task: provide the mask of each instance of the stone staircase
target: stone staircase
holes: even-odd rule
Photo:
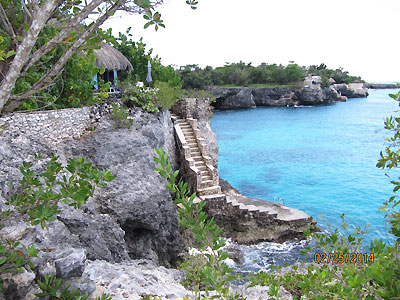
[[[216,169],[212,166],[210,157],[205,153],[207,145],[203,139],[199,135],[199,130],[194,130],[193,125],[197,121],[194,119],[180,119],[176,116],[172,116],[175,121],[175,130],[180,130],[183,134],[182,144],[186,144],[189,149],[188,155],[185,155],[185,159],[189,160],[194,168],[196,173],[196,184],[193,184],[197,193],[201,198],[206,197],[209,199],[217,197],[222,197],[226,196],[221,193],[221,188],[218,183],[219,179]]]
[[[211,165],[211,159],[208,155],[208,151],[207,144],[201,136],[200,131],[197,127],[197,120],[190,118],[186,119],[180,118],[176,115],[172,115],[172,119],[174,123],[175,132],[179,141],[180,146],[183,150],[184,162],[186,165],[186,170],[190,169],[189,173],[192,173],[192,176],[186,176],[193,180],[190,185],[200,198],[197,201],[203,200],[209,202],[213,202],[222,209],[222,206],[229,206],[241,212],[254,212],[267,214],[271,216],[276,216],[276,212],[268,206],[258,205],[254,205],[240,202],[234,199],[229,199],[221,192],[221,188],[219,184],[219,179],[217,170]]]
[[[310,228],[310,225],[315,225],[312,217],[298,210],[280,204],[265,200],[246,197],[233,188],[230,184],[219,178],[217,169],[213,165],[209,153],[207,142],[202,136],[198,126],[197,117],[202,120],[208,120],[207,113],[210,109],[208,99],[186,98],[177,101],[172,110],[173,114],[171,118],[174,124],[175,139],[181,162],[180,173],[188,184],[189,191],[196,192],[195,204],[205,200],[207,204],[204,209],[208,216],[212,217],[222,229],[225,237],[231,237],[235,242],[247,244],[265,241],[282,241],[303,236],[303,231]]]

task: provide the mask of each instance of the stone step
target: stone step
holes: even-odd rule
[[[201,156],[201,155],[200,151],[193,151],[193,149],[189,149],[191,150],[190,154],[192,155],[190,156]]]
[[[194,138],[190,137],[189,138],[185,137],[186,142],[191,143],[198,141]]]
[[[196,141],[196,143],[192,142],[191,142],[187,144],[190,146],[188,147],[193,147],[198,146],[197,143]]]
[[[233,207],[236,207],[240,209],[240,210],[247,211],[246,206],[245,204],[235,201],[235,203],[231,203]]]
[[[203,188],[198,189],[199,194],[200,196],[207,195],[217,194],[221,194],[221,190],[220,186],[213,186],[209,187]]]
[[[212,180],[212,176],[208,175],[202,176],[204,175],[202,174],[201,173],[202,182],[207,181],[208,181]],[[208,172],[206,173],[208,174]]]
[[[196,162],[195,164],[196,168],[203,172],[204,171],[208,170],[206,169],[208,168],[204,165],[196,165]]]
[[[195,161],[196,168],[197,167],[203,167],[204,166],[205,171],[207,169],[206,166],[206,165],[203,160],[198,160],[200,161]]]
[[[232,204],[233,205],[234,204],[238,204],[238,202],[237,201],[233,199],[228,199],[227,197],[226,202]]]
[[[201,188],[206,188],[214,186],[213,183],[213,181],[211,180],[205,180],[207,181],[202,181],[201,186]]]
[[[212,201],[213,199],[222,198],[226,198],[225,194],[219,193],[221,194],[214,194],[200,196],[202,197],[200,198],[206,201]]]
[[[253,205],[246,205],[246,209],[249,211],[259,211],[259,208]]]
[[[199,161],[203,161],[203,157],[201,156],[191,156],[191,157],[195,162]]]

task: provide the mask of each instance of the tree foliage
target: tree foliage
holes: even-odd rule
[[[153,54],[153,49],[146,50],[146,45],[141,37],[136,43],[132,38],[133,36],[130,32],[131,28],[130,27],[126,30],[126,34],[119,33],[117,38],[110,36],[110,40],[113,46],[118,50],[131,62],[133,69],[130,74],[126,74],[121,77],[121,80],[128,79],[132,81],[146,82],[146,79],[148,71],[148,61],[150,61],[153,80],[153,86],[155,82],[167,82],[176,88],[181,86],[180,78],[172,66],[164,66],[161,62],[161,58],[157,55],[154,57],[150,56]]]
[[[77,0],[48,0],[44,1],[30,0],[23,1],[1,0],[0,8],[0,111],[10,112],[22,104],[25,100],[33,97],[45,89],[54,84],[69,59],[76,53],[82,50],[89,51],[97,46],[102,36],[99,26],[117,11],[124,11],[134,14],[142,14],[146,20],[145,27],[154,25],[156,30],[164,25],[161,14],[155,10],[164,0],[112,0],[108,1],[96,0],[85,1]],[[20,90],[15,88],[17,80],[22,77],[27,84],[23,85]],[[197,1],[189,0],[187,2],[192,8],[196,7]],[[42,71],[37,74],[36,70]]]
[[[239,86],[266,85],[273,84],[279,85],[288,84],[295,84],[304,80],[306,75],[317,75],[321,76],[324,85],[328,87],[331,76],[338,83],[350,83],[361,79],[360,77],[350,76],[349,73],[340,69],[333,70],[328,68],[323,63],[319,66],[302,67],[295,63],[291,63],[285,66],[281,65],[263,63],[255,67],[250,63],[247,64],[241,61],[238,63],[227,63],[222,67],[218,67],[214,69],[210,66],[202,68],[197,65],[187,65],[180,68],[179,72],[182,82],[183,89],[203,89],[208,86],[212,85]]]
[[[348,84],[354,82],[363,82],[362,78],[358,76],[354,76],[350,75],[348,71],[344,71],[343,68],[335,69],[329,69],[325,64],[321,63],[319,66],[315,65],[312,65],[307,68],[307,74],[310,75],[316,75],[321,77],[322,81],[322,86],[329,86],[329,80],[330,78],[334,79],[337,84],[339,84],[343,83]]]

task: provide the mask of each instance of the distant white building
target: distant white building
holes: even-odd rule
[[[309,76],[305,78],[304,83],[304,87],[307,87],[313,89],[320,89],[322,81],[320,76],[313,76],[309,75]]]

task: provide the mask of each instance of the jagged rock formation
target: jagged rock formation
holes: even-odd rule
[[[347,98],[368,97],[368,91],[359,84],[351,84],[349,85],[335,85],[324,88],[314,88],[308,87],[292,89],[288,88],[251,88],[245,87],[241,88],[237,87],[231,88],[214,87],[210,90],[215,96],[217,100],[214,106],[218,109],[254,108],[257,106],[287,106],[316,105],[347,100]]]
[[[298,97],[294,93],[291,89],[287,88],[281,88],[278,87],[274,88],[255,88],[251,90],[254,97],[255,104],[258,106],[288,106],[286,105],[292,106],[296,105],[299,101]]]
[[[364,87],[363,83],[352,83],[347,85],[345,84],[334,84],[333,87],[335,89],[343,96],[350,98],[363,98],[368,96],[368,89]]]
[[[26,245],[33,243],[40,249],[39,256],[34,262],[38,269],[34,272],[28,269],[19,277],[8,281],[8,287],[4,293],[9,295],[6,299],[27,299],[39,290],[31,283],[36,276],[47,273],[54,274],[67,278],[67,282],[79,282],[78,286],[91,293],[96,287],[96,281],[79,277],[85,270],[87,263],[92,260],[103,260],[113,263],[142,258],[151,259],[154,263],[168,266],[175,265],[183,248],[184,242],[180,235],[175,206],[165,185],[165,180],[154,171],[153,148],[163,147],[167,152],[175,168],[177,165],[172,125],[169,112],[150,114],[136,108],[130,110],[130,118],[134,120],[132,129],[113,129],[114,122],[109,120],[108,115],[111,106],[106,107],[101,113],[104,117],[96,118],[82,134],[73,138],[49,140],[37,133],[29,134],[6,128],[0,134],[0,208],[18,188],[21,176],[19,169],[23,161],[34,162],[34,154],[39,153],[45,157],[45,162],[53,155],[60,156],[59,160],[65,163],[67,157],[83,157],[95,167],[109,169],[116,178],[106,188],[98,188],[95,194],[81,210],[75,210],[65,204],[61,204],[61,212],[55,221],[50,223],[48,230],[22,222],[9,221],[0,232],[2,238],[21,238],[21,242]],[[51,119],[54,132],[61,131],[64,126],[62,122],[55,124]],[[36,114],[24,114],[24,118],[36,118]],[[45,163],[41,163],[36,169],[40,171]],[[73,116],[74,110],[68,110],[68,114]],[[36,121],[44,123],[42,118]],[[16,119],[21,114],[15,114]],[[63,110],[57,112],[62,115]],[[14,185],[8,186],[11,181]]]

